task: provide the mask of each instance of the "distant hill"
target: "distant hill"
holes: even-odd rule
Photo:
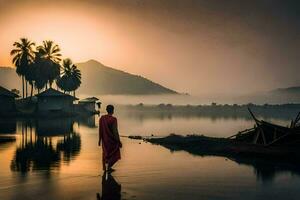
[[[300,103],[300,87],[298,86],[294,86],[296,87],[279,88],[271,91],[267,93],[267,95],[270,100],[270,102],[275,101],[273,102],[278,102],[295,103]]]
[[[149,94],[176,94],[176,92],[150,80],[137,75],[135,75],[105,66],[99,62],[94,60],[90,60],[83,63],[76,64],[81,71],[82,75],[82,82],[81,86],[77,92],[77,94],[95,95],[106,94],[142,94],[140,95]],[[21,78],[17,76],[14,68],[4,67],[0,67],[0,85],[9,89],[15,88],[21,90]]]
[[[82,63],[77,64],[82,73],[82,84],[78,91],[79,93],[84,94],[146,94],[176,94],[176,92],[150,80],[137,75],[135,75],[122,71],[118,70],[105,66],[99,62],[94,60],[89,60],[89,61]]]
[[[21,86],[22,88],[21,82],[21,78],[19,78],[15,71],[15,69],[10,67],[0,67],[0,85],[10,90],[13,89],[17,89],[21,91]]]
[[[275,94],[289,94],[300,95],[300,86],[294,86],[296,87],[281,88],[275,89],[277,90],[272,90],[271,92]]]

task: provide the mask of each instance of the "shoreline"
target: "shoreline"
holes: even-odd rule
[[[149,138],[140,136],[128,136],[129,139],[133,139],[142,140],[149,143],[162,146],[172,151],[185,151],[190,153],[194,155],[207,156],[218,156],[230,158],[259,158],[271,160],[282,161],[286,161],[291,162],[300,163],[300,149],[299,145],[276,145],[269,147],[241,142],[226,138],[209,137],[201,135],[193,135],[183,136],[172,134],[168,136],[156,138],[152,137]]]

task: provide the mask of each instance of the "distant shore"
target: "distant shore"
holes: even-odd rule
[[[118,105],[117,103],[116,108],[117,108],[116,112],[120,114],[125,113],[130,115],[127,116],[133,115],[154,116],[158,115],[162,117],[167,116],[175,116],[196,117],[227,118],[237,118],[252,119],[247,109],[249,107],[258,117],[265,118],[284,119],[289,120],[294,118],[300,111],[300,104],[278,104],[274,105],[268,104],[263,105],[247,104],[239,105],[235,104],[231,105],[225,104],[197,105],[175,105],[169,104],[147,105],[142,104],[132,105]],[[71,117],[79,115],[89,115],[98,114],[100,113],[72,112],[56,112],[48,113],[33,112],[27,113],[29,112],[14,111],[16,112],[12,112],[0,113],[0,117],[45,117],[49,116],[56,117]]]
[[[210,105],[174,105],[170,104],[148,105],[141,104],[133,105],[117,105],[119,111],[124,111],[128,112],[132,114],[145,115],[157,115],[186,116],[213,117],[236,118],[241,118],[252,119],[248,111],[248,107],[259,117],[265,118],[292,119],[300,112],[300,104],[279,104],[273,105],[267,104],[263,105],[247,104],[239,105],[235,104],[231,105],[225,104],[216,104],[214,103]]]

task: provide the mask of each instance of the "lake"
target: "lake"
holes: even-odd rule
[[[171,151],[163,147],[136,140],[132,140],[122,137],[123,146],[122,151],[122,159],[116,166],[116,171],[110,176],[103,176],[101,168],[101,148],[97,147],[98,135],[98,116],[73,119],[69,118],[59,119],[8,119],[0,121],[0,138],[15,137],[15,141],[0,142],[0,200],[25,199],[85,199],[96,199],[97,195],[103,199],[192,199],[300,199],[300,175],[298,167],[279,166],[269,162],[258,162],[250,160],[236,160],[223,157],[205,156],[198,156],[182,151]],[[120,134],[124,136],[130,135],[157,136],[164,136],[173,133],[184,135],[191,134],[201,134],[220,137],[229,136],[243,129],[253,127],[254,123],[250,118],[240,118],[176,115],[168,113],[132,113],[122,112],[116,114],[118,118]],[[290,123],[288,119],[270,118],[266,120],[286,125]]]

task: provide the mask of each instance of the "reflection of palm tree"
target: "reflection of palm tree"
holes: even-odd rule
[[[59,46],[52,41],[46,40],[48,41],[43,41],[43,45],[42,45],[37,48],[42,58],[46,59],[47,62],[43,63],[47,66],[44,72],[46,75],[47,82],[49,82],[49,86],[52,87],[52,84],[55,79],[59,76],[60,71],[60,67],[59,63],[61,60],[60,56],[61,58],[60,50]]]
[[[20,42],[16,42],[12,45],[16,48],[9,53],[13,56],[13,62],[16,67],[16,71],[18,75],[22,77],[22,87],[23,99],[24,97],[24,83],[26,76],[28,67],[33,60],[34,58],[34,52],[33,47],[36,44],[26,38],[22,38],[21,37]],[[26,83],[26,97],[27,95],[27,81]]]
[[[19,171],[23,173],[26,173],[31,170],[44,170],[49,172],[54,168],[59,168],[62,160],[62,154],[65,161],[71,161],[75,157],[79,155],[81,147],[81,139],[79,134],[74,133],[70,127],[72,127],[68,120],[61,119],[62,124],[59,124],[54,130],[48,127],[53,127],[53,123],[47,123],[48,121],[44,122],[42,127],[36,126],[34,130],[31,123],[35,121],[30,121],[27,123],[22,123],[22,137],[20,138],[21,144],[16,150],[14,158],[11,162],[11,171]],[[59,140],[56,145],[51,143],[54,136],[58,137],[62,135],[55,135],[55,133],[60,132],[60,128],[62,128],[65,134],[64,139]],[[44,132],[51,131],[53,136],[49,136],[47,134],[41,135],[36,132],[32,132],[32,130],[41,131],[40,128]],[[26,132],[29,130],[31,132]]]
[[[69,162],[73,159],[79,154],[81,147],[81,139],[79,135],[75,133],[70,134],[66,135],[65,135],[63,140],[58,141],[57,146],[57,150],[63,152],[63,157],[64,161]]]
[[[101,197],[99,193],[97,193],[97,200],[120,200],[121,198],[121,186],[114,178],[111,174],[104,173],[102,177],[102,195]]]
[[[78,89],[81,83],[81,73],[79,69],[74,65],[70,59],[65,59],[63,62],[63,69],[62,76],[58,79],[57,84],[59,88],[66,92],[66,91],[69,92],[74,91],[74,97],[75,95],[75,90]]]
[[[21,171],[22,173],[26,173],[32,169],[33,170],[49,170],[53,167],[59,167],[60,155],[53,147],[50,140],[46,138],[42,138],[40,137],[34,142],[30,142],[21,147],[18,147],[16,151],[14,159],[12,161],[11,165],[11,169],[14,171]]]

